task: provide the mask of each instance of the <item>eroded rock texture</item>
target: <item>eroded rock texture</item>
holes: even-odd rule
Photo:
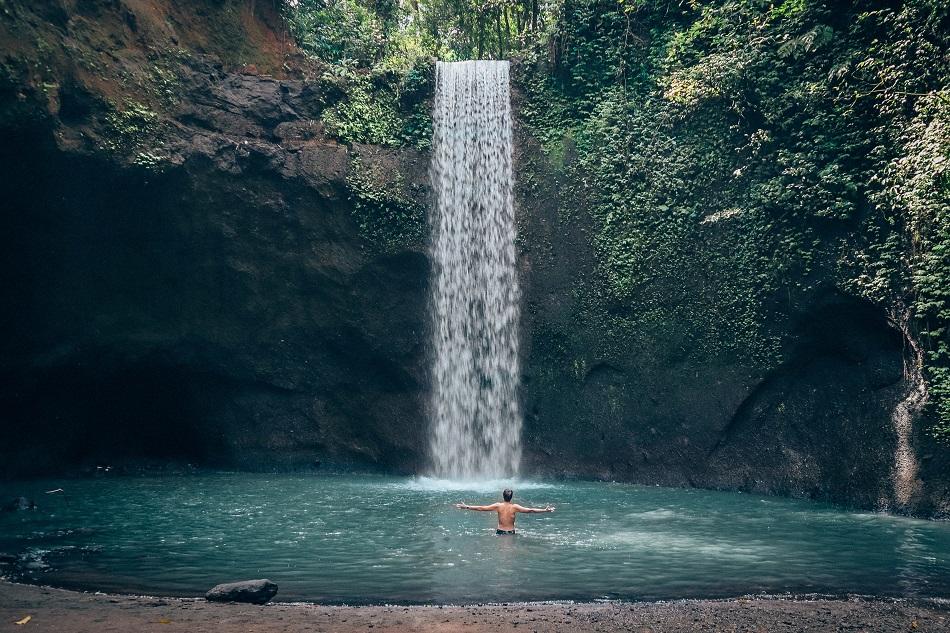
[[[370,147],[345,147],[327,139],[319,122],[323,100],[309,82],[224,69],[216,56],[193,51],[163,66],[174,79],[174,94],[148,102],[150,85],[110,84],[67,53],[78,49],[78,58],[115,57],[115,66],[99,72],[133,76],[154,67],[153,50],[185,35],[152,31],[149,13],[135,2],[73,5],[54,27],[23,5],[8,38],[42,37],[57,47],[48,79],[59,84],[39,84],[29,67],[29,52],[7,57],[8,81],[3,92],[2,159],[2,330],[0,348],[3,472],[24,474],[147,459],[254,468],[308,467],[335,463],[410,472],[419,467],[425,432],[422,421],[424,315],[428,264],[422,247],[379,250],[362,237],[347,182],[355,158],[381,172],[402,172],[424,184],[425,162],[412,152],[395,153]],[[253,16],[243,15],[248,29],[267,27]],[[90,43],[91,33],[114,41]],[[108,99],[125,99],[123,111]]]

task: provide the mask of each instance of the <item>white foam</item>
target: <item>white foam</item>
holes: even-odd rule
[[[458,480],[427,477],[416,477],[405,481],[389,484],[390,488],[414,491],[430,491],[434,492],[447,491],[466,491],[484,493],[500,493],[504,488],[512,488],[516,493],[521,490],[557,488],[556,484],[541,482],[498,479],[474,480]]]
[[[764,560],[775,549],[766,545],[751,543],[740,543],[726,540],[651,530],[624,530],[603,535],[600,541],[605,545],[617,547],[622,550],[655,552],[660,551],[670,554],[681,555],[685,554],[694,555],[698,554],[706,558],[727,559],[754,561]]]
[[[681,516],[677,513],[670,509],[661,508],[652,510],[631,513],[626,516],[633,518],[663,520]]]

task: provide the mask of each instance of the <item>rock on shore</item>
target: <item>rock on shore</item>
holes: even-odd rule
[[[278,590],[278,584],[266,579],[259,579],[220,584],[207,591],[206,597],[207,601],[224,602],[240,602],[256,604],[265,604],[275,596]]]

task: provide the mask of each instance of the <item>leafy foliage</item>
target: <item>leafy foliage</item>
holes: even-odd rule
[[[887,214],[888,223],[906,228],[901,241],[887,242],[876,249],[880,258],[862,280],[885,276],[889,282],[897,270],[900,274],[896,282],[907,288],[927,357],[925,366],[938,419],[935,432],[944,439],[950,439],[950,164],[950,92],[944,90],[921,98],[916,104],[914,115],[898,138],[899,152],[890,161],[878,179],[879,187],[873,195]]]
[[[102,142],[105,149],[116,152],[122,152],[127,153],[141,146],[156,134],[159,118],[158,114],[145,105],[137,102],[129,102],[121,109],[113,109],[106,117],[106,128],[109,132]]]
[[[427,147],[431,137],[431,121],[425,99],[430,87],[432,72],[431,65],[424,60],[418,60],[416,66],[402,73],[363,70],[344,65],[330,66],[321,79],[330,93],[336,92],[342,95],[323,115],[329,134],[350,143],[368,143],[389,146],[413,145],[422,148]]]
[[[347,65],[355,63],[363,67],[371,66],[382,58],[386,47],[386,24],[376,12],[354,0],[339,0],[328,2],[320,0],[299,0],[289,4],[290,24],[301,48],[330,63]]]
[[[947,166],[950,59],[950,5],[938,0],[911,0],[901,3],[817,0],[416,0],[400,5],[382,0],[299,0],[288,5],[288,16],[302,47],[329,63],[325,81],[341,95],[324,116],[330,131],[344,141],[424,147],[428,137],[429,58],[516,57],[520,116],[544,149],[544,163],[525,162],[519,177],[527,191],[552,171],[557,174],[561,221],[570,224],[588,210],[594,223],[590,237],[597,262],[596,276],[577,281],[586,314],[619,342],[651,335],[675,342],[687,356],[733,360],[764,370],[780,361],[782,321],[830,285],[877,303],[892,313],[907,309],[925,350],[935,435],[950,438],[950,220]]]
[[[431,93],[432,59],[502,58],[521,52],[540,41],[553,8],[541,0],[428,0],[399,3],[388,0],[284,0],[284,12],[291,29],[301,48],[329,65],[323,79],[337,88],[340,98],[328,111],[325,117],[330,133],[345,142],[365,142],[396,146],[407,144],[426,147],[430,130],[427,101]]]
[[[589,295],[590,317],[616,325],[620,314],[628,339],[658,326],[696,356],[727,355],[766,368],[779,360],[773,325],[828,282],[877,302],[890,311],[908,303],[927,352],[926,370],[935,411],[933,430],[937,436],[950,436],[950,348],[948,344],[950,273],[946,176],[941,166],[947,155],[948,8],[929,0],[918,0],[887,9],[859,1],[843,9],[839,3],[804,0],[770,3],[747,0],[725,0],[701,3],[564,0],[548,48],[529,55],[520,79],[525,98],[521,113],[549,156],[550,166],[562,165],[565,144],[577,151],[566,199],[589,199],[596,224],[597,279],[581,291]]]

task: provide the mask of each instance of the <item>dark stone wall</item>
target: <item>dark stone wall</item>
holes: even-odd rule
[[[46,128],[8,130],[0,144],[6,169],[0,185],[4,208],[0,221],[0,326],[0,409],[0,470],[8,476],[63,471],[106,464],[169,460],[211,466],[298,468],[324,464],[413,472],[423,462],[424,338],[428,258],[417,249],[378,254],[361,239],[345,189],[348,150],[325,141],[291,153],[277,143],[257,142],[272,162],[229,156],[236,142],[234,128],[212,135],[181,132],[179,164],[161,172],[121,164],[97,154],[62,151]],[[225,77],[221,83],[257,87],[259,83]],[[300,156],[307,152],[320,158],[298,169]],[[253,109],[240,120],[256,122]]]

